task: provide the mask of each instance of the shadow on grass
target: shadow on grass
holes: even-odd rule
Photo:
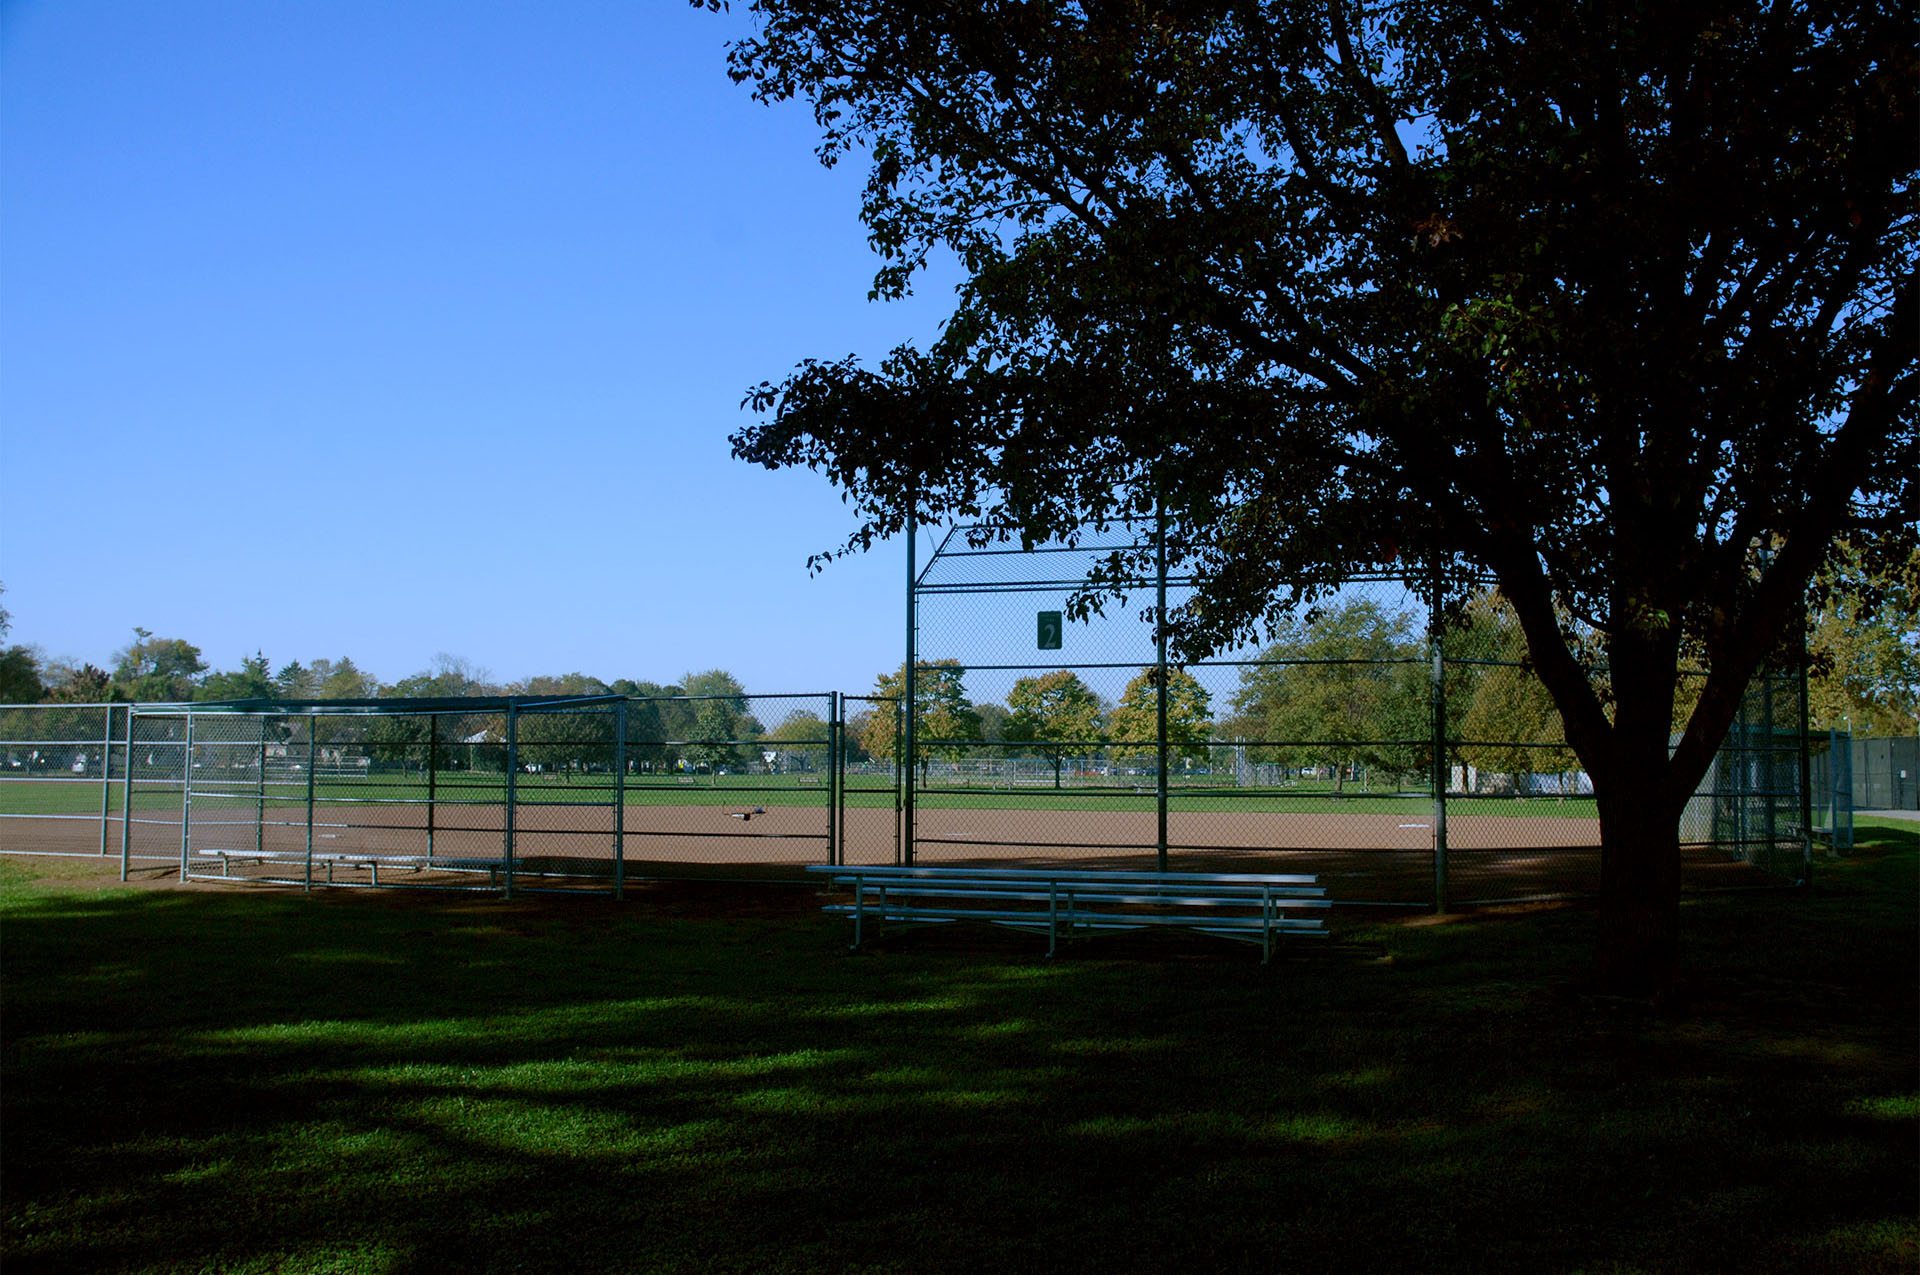
[[[1690,900],[1691,998],[1677,1009],[1580,999],[1563,990],[1591,935],[1588,913],[1551,910],[1366,932],[1391,959],[1254,964],[1245,950],[1175,940],[1042,962],[1024,940],[899,941],[870,957],[844,957],[844,928],[800,909],[711,918],[665,894],[619,907],[588,899],[524,905],[266,893],[100,892],[15,883],[4,890],[4,1231],[9,1271],[142,1270],[1267,1270],[1891,1270],[1911,1267],[1915,1250],[1915,838],[1885,837],[1819,875],[1812,893]]]

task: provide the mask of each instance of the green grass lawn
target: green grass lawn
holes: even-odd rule
[[[1688,973],[1682,997],[1661,1007],[1584,996],[1572,988],[1594,926],[1585,909],[1544,909],[1350,930],[1329,950],[1262,969],[1248,948],[1168,935],[1088,945],[1050,964],[1029,935],[903,934],[859,958],[804,888],[640,886],[624,905],[600,897],[519,903],[404,895],[112,887],[86,861],[0,861],[1,1213],[7,1271],[1340,1271],[1912,1271],[1920,1257],[1917,1061],[1920,829],[1862,824],[1860,850],[1822,869],[1811,893],[1700,897],[1685,904]]]

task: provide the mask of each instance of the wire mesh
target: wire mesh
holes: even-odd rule
[[[117,854],[124,788],[126,747],[123,733],[131,706],[99,704],[0,705],[0,851],[63,854]]]
[[[909,854],[918,862],[1030,861],[1318,872],[1342,901],[1402,904],[1473,903],[1590,893],[1599,887],[1600,829],[1591,784],[1568,745],[1550,696],[1531,670],[1517,617],[1493,587],[1481,584],[1437,627],[1425,581],[1359,577],[1278,619],[1264,642],[1186,664],[1161,664],[1154,611],[1177,612],[1194,594],[1188,577],[1154,570],[1157,553],[1138,528],[1032,551],[986,546],[963,527],[949,534],[913,587],[916,680]],[[1761,796],[1721,793],[1721,815],[1685,847],[1685,870],[1697,884],[1719,883],[1728,864],[1794,879],[1797,742],[1758,745],[1737,729],[1728,746],[1769,761],[1762,783],[1773,821],[1760,826]],[[1091,570],[1102,570],[1119,595],[1076,617],[1074,602]],[[1777,690],[1776,714],[1794,712],[1797,672],[1758,681]],[[1718,770],[1724,788],[1736,769],[1729,759]],[[1797,733],[1798,717],[1776,722]]]
[[[835,800],[836,697],[829,694],[742,694],[635,698],[626,703],[624,844],[627,861],[645,873],[672,873],[716,869],[743,871],[830,862],[840,810]]]

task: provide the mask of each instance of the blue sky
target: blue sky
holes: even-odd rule
[[[5,0],[0,26],[0,572],[15,641],[104,665],[137,626],[195,642],[220,669],[259,649],[279,663],[347,655],[389,681],[455,652],[505,680],[569,671],[667,681],[688,670],[728,667],[754,691],[861,690],[900,660],[903,547],[896,541],[809,579],[805,557],[842,540],[854,522],[824,478],[750,468],[727,454],[745,388],[808,357],[870,356],[938,331],[954,277],[936,274],[905,304],[866,301],[874,261],[857,218],[860,171],[821,169],[806,109],[760,107],[725,75],[724,43],[746,25],[668,0],[519,4],[171,3]]]

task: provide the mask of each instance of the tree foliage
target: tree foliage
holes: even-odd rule
[[[1158,667],[1147,667],[1129,681],[1119,701],[1107,719],[1107,734],[1115,757],[1157,756],[1158,728]],[[1170,665],[1167,677],[1167,737],[1173,747],[1169,755],[1198,760],[1207,756],[1206,746],[1212,735],[1211,696],[1188,670]]]
[[[1336,793],[1343,791],[1347,772],[1364,766],[1406,773],[1420,767],[1430,754],[1428,681],[1412,617],[1367,598],[1350,598],[1329,609],[1286,621],[1257,664],[1243,668],[1241,685],[1233,700],[1238,727],[1258,741],[1252,756],[1296,766],[1324,766],[1331,772]]]
[[[209,674],[195,690],[195,700],[216,701],[275,698],[278,685],[270,671],[270,664],[262,651],[251,657],[244,657],[238,670],[220,671]]]
[[[1603,843],[1600,972],[1612,984],[1646,986],[1671,972],[1678,937],[1678,820],[1758,666],[1793,628],[1808,583],[1842,529],[1911,546],[1920,508],[1914,195],[1920,152],[1911,7],[1888,0],[1845,6],[1692,0],[1620,3],[1290,3],[966,6],[932,1],[756,0],[757,30],[731,48],[732,73],[763,99],[811,101],[825,159],[869,161],[862,216],[881,259],[875,294],[897,297],[935,252],[957,259],[965,276],[940,340],[881,362],[811,361],[749,395],[766,419],[734,437],[743,459],[825,471],[863,517],[842,553],[913,524],[959,515],[1030,542],[1161,509],[1199,591],[1169,622],[1188,659],[1231,639],[1256,639],[1359,566],[1494,572],[1600,803]],[[1678,747],[1668,748],[1683,645],[1707,670]],[[1601,635],[1606,686],[1572,648],[1578,631]],[[1081,604],[1144,563],[1113,562]]]
[[[982,720],[965,691],[963,669],[955,659],[916,663],[915,688],[915,749],[916,759],[923,765],[939,752],[958,757],[968,744],[982,740]],[[868,713],[859,737],[870,758],[897,760],[899,715],[881,710]],[[899,701],[905,698],[905,664],[899,670],[879,675],[872,695],[877,698]]]
[[[1007,697],[1010,714],[1003,729],[1003,738],[1010,743],[1025,743],[1052,763],[1056,788],[1060,786],[1063,761],[1067,756],[1084,754],[1099,747],[1105,738],[1105,711],[1099,696],[1070,670],[1057,670],[1016,680]]]
[[[129,699],[138,701],[179,702],[193,699],[200,675],[206,672],[207,666],[198,647],[181,639],[155,637],[151,631],[136,626],[134,641],[117,653],[113,681]]]
[[[1845,545],[1817,592],[1821,603],[1810,615],[1807,641],[1810,669],[1808,692],[1810,724],[1818,729],[1841,728],[1863,735],[1911,734],[1920,729],[1920,551],[1915,551],[1903,564],[1875,565],[1851,545]]]

